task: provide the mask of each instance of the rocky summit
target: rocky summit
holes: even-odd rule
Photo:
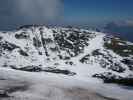
[[[23,26],[18,29],[14,31],[0,32],[0,66],[6,68],[17,70],[32,72],[41,72],[52,73],[69,76],[75,77],[86,78],[90,78],[88,77],[99,79],[103,79],[104,82],[115,83],[126,85],[133,85],[133,43],[121,39],[121,38],[109,35],[108,34],[94,31],[84,30],[86,29],[70,28],[56,27],[52,28],[44,26],[30,25],[26,25],[28,26]]]

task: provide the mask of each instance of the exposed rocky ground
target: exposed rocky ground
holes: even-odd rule
[[[111,73],[115,76],[125,77],[129,77],[133,75],[133,43],[128,42],[121,39],[117,37],[109,36],[103,33],[80,29],[72,28],[48,28],[44,26],[32,26],[29,25],[21,27],[19,29],[13,32],[1,32],[0,35],[0,59],[1,61],[0,66],[20,70],[32,72],[39,72],[41,71],[62,74],[69,75],[73,75],[80,74],[80,76],[89,75],[89,77],[93,76],[97,77],[97,74],[107,73]],[[84,72],[80,71],[82,70],[86,70]],[[131,79],[132,82],[132,76],[130,79]],[[95,70],[93,73],[91,72]],[[84,66],[83,68],[81,67]]]
[[[77,78],[83,80],[98,79],[102,79],[106,83],[115,83],[123,85],[133,86],[133,43],[123,40],[117,37],[111,36],[106,35],[108,34],[98,32],[81,29],[73,28],[64,28],[60,27],[56,28],[50,28],[43,26],[39,26],[35,25],[33,26],[27,25],[20,28],[14,31],[10,32],[0,32],[0,68],[13,69],[17,71],[21,70],[21,71],[33,73],[49,73],[60,76],[65,75],[66,77],[70,77]],[[21,86],[19,87],[12,87],[16,89],[8,89],[7,92],[21,90]],[[8,96],[5,91],[1,96]],[[79,93],[85,92],[81,90]],[[107,100],[105,98],[100,100]],[[78,93],[74,93],[75,95]],[[73,90],[70,91],[73,92]]]

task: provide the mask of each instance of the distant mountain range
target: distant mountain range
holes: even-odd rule
[[[118,35],[123,38],[133,42],[133,24],[130,22],[131,23],[127,22],[111,22],[107,24],[106,24],[104,28],[105,30],[106,31],[115,35]]]

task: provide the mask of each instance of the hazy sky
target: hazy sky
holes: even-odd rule
[[[19,25],[28,24],[71,24],[69,25],[73,24],[84,25],[82,24],[89,25],[95,25],[104,23],[109,21],[116,20],[114,21],[121,20],[131,20],[132,23],[133,21],[133,0],[0,0],[0,29],[6,29],[13,28]]]

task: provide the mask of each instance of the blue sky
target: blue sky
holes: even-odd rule
[[[132,24],[133,22],[133,0],[0,0],[0,29],[11,29],[22,25],[29,24],[51,24],[58,25],[56,24],[71,25],[87,25],[85,26],[93,25],[91,26],[100,25],[111,21],[126,20],[132,20]]]
[[[65,18],[66,22],[75,23],[92,23],[97,24],[103,22],[118,20],[131,20],[133,17],[133,0],[64,0],[64,20]]]

